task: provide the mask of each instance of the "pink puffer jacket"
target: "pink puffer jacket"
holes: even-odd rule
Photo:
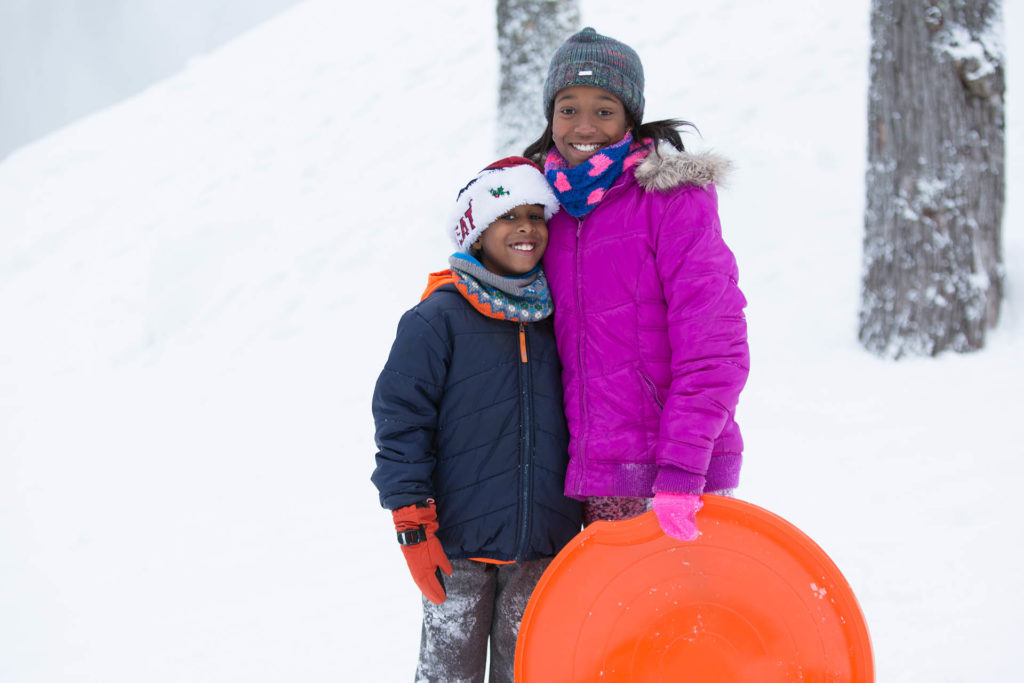
[[[742,439],[733,415],[750,367],[743,296],[737,285],[736,259],[722,239],[714,181],[728,165],[717,156],[670,152],[649,155],[639,166],[624,172],[593,211],[580,221],[562,210],[549,221],[550,241],[543,262],[555,300],[555,332],[562,363],[566,410],[571,438],[565,494],[580,499],[590,496],[650,497],[658,490],[694,493],[735,488],[742,460]]]

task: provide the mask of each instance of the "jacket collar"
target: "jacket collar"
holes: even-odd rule
[[[447,284],[454,285],[455,279],[451,270],[447,269],[442,271],[433,272],[428,275],[428,282],[420,300],[422,301],[429,297],[434,291]]]
[[[678,151],[668,143],[663,143],[636,167],[634,175],[639,185],[646,190],[666,191],[678,186],[691,185],[705,187],[711,184],[722,184],[732,166],[731,162],[726,158],[711,152],[690,153]]]
[[[732,162],[726,157],[710,152],[695,153],[678,151],[671,144],[663,143],[636,166],[625,170],[608,190],[605,199],[618,193],[633,180],[646,191],[669,191],[676,187],[688,185],[706,187],[711,184],[723,185],[733,166]],[[580,223],[583,219],[570,216],[567,212],[559,212],[554,218],[565,216]]]

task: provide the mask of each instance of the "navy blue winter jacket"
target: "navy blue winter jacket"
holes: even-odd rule
[[[475,310],[453,285],[446,283],[402,317],[388,361],[377,382],[372,405],[376,426],[376,468],[371,479],[378,489],[382,506],[392,510],[432,497],[436,502],[439,524],[438,536],[449,559],[480,558],[523,561],[554,555],[580,530],[581,504],[564,496],[568,435],[563,409],[559,362],[550,319],[528,324],[490,318]]]

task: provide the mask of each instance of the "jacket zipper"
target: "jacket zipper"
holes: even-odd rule
[[[521,448],[520,452],[522,485],[521,492],[521,507],[519,533],[516,555],[517,559],[525,556],[529,536],[528,531],[532,497],[532,468],[533,434],[532,378],[528,360],[526,327],[525,323],[520,322],[518,328],[520,356],[520,401],[522,408],[522,419],[520,440]]]
[[[581,425],[585,433],[587,429],[586,388],[584,371],[583,354],[585,331],[581,277],[581,239],[583,219],[577,218],[576,242],[574,251],[575,261],[575,292],[580,332],[577,339],[577,361],[580,390],[579,404],[581,420]],[[585,451],[588,440],[583,433],[577,441],[581,463],[586,463]],[[576,488],[577,492],[581,487],[584,467],[580,467]]]
[[[577,363],[580,388],[580,398],[579,403],[582,429],[586,432],[588,422],[587,418],[586,385],[584,371],[583,352],[586,329],[584,322],[583,300],[582,293],[583,289],[581,267],[582,262],[581,249],[582,226],[586,216],[582,218],[576,218],[577,223],[574,255],[575,265],[575,294],[580,331],[577,342]],[[579,449],[579,456],[582,463],[586,462],[585,452],[587,449],[588,439],[585,433],[575,440]],[[622,191],[623,186],[621,182],[616,181],[601,201],[606,203],[609,198]],[[575,490],[581,490],[585,467],[580,467]],[[601,210],[599,205],[594,211]]]

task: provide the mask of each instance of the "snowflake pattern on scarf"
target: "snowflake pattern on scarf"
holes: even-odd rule
[[[479,280],[468,272],[453,267],[452,271],[455,286],[477,310],[488,317],[526,323],[539,321],[550,316],[553,311],[553,303],[543,270],[539,271],[535,280],[523,290],[521,296],[511,294]]]

